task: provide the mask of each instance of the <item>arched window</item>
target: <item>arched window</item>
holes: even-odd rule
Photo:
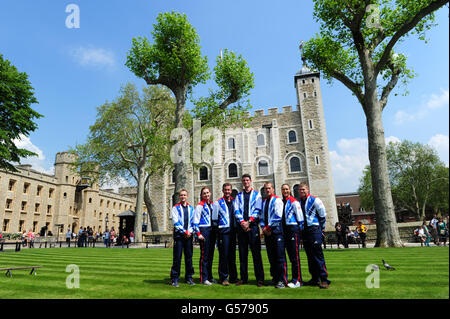
[[[260,146],[264,146],[265,144],[265,138],[264,134],[261,134],[257,135],[257,145]]]
[[[228,166],[228,177],[230,178],[234,178],[238,177],[238,172],[237,165],[234,163],[230,163]]]
[[[294,185],[293,190],[293,194],[294,192],[293,196],[298,200],[300,200],[299,188],[299,184],[295,184],[297,185]]]
[[[234,150],[235,148],[235,139],[231,137],[231,138],[228,139],[228,149],[230,150]]]
[[[208,168],[206,166],[202,166],[201,168],[200,166],[199,173],[199,180],[208,180]]]
[[[300,172],[301,170],[301,163],[299,158],[295,156],[291,158],[289,162],[290,168],[290,172]]]
[[[258,164],[258,175],[268,175],[269,173],[269,169],[268,162],[265,160],[261,160]]]
[[[294,130],[290,130],[288,133],[288,137],[289,143],[296,143],[297,141],[297,135],[295,131]]]

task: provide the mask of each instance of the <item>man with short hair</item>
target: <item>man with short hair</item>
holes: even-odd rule
[[[283,201],[274,194],[273,184],[267,181],[264,185],[264,189],[266,196],[262,205],[262,216],[260,220],[260,225],[263,231],[265,238],[266,249],[270,265],[270,271],[275,288],[284,288],[287,284],[287,271],[283,225],[282,221],[283,217]]]
[[[238,230],[239,259],[240,261],[240,274],[241,280],[236,283],[236,285],[246,284],[248,281],[248,248],[250,247],[252,254],[254,269],[258,287],[264,286],[264,273],[261,252],[261,244],[259,227],[258,227],[260,216],[262,200],[261,195],[251,187],[252,180],[250,174],[244,174],[241,179],[244,190],[236,195],[235,204],[235,218],[239,225]]]
[[[173,234],[174,241],[173,248],[173,262],[170,275],[171,281],[171,285],[175,287],[179,287],[179,281],[181,265],[181,259],[184,250],[185,266],[185,280],[188,285],[195,285],[192,278],[194,271],[192,262],[193,248],[193,243],[194,221],[194,208],[187,202],[188,194],[187,190],[183,189],[179,191],[180,202],[172,208],[172,221],[174,225]]]
[[[214,202],[213,215],[213,220],[218,220],[219,248],[219,280],[222,285],[227,286],[231,283],[237,283],[236,253],[236,230],[237,226],[235,218],[234,204],[234,200],[231,196],[232,190],[232,185],[229,183],[224,183],[222,189],[223,197]]]
[[[304,215],[304,222],[303,239],[305,250],[308,260],[308,265],[309,271],[312,277],[310,281],[306,282],[305,285],[313,286],[317,285],[323,289],[328,289],[330,282],[327,278],[328,274],[322,249],[322,233],[325,228],[326,214],[325,208],[322,202],[319,198],[312,196],[309,192],[309,188],[306,183],[302,182],[299,186],[300,202],[301,208]]]
[[[366,239],[367,227],[360,221],[359,220],[356,230],[360,238],[362,246],[362,248],[366,248]]]

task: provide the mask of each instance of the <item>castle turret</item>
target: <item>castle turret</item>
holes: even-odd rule
[[[312,194],[320,198],[323,202],[326,208],[327,214],[327,229],[334,229],[334,225],[338,220],[333,181],[332,176],[324,114],[320,85],[320,73],[309,69],[303,59],[303,65],[300,71],[294,76],[297,95],[299,112],[301,119],[304,142],[309,187]]]

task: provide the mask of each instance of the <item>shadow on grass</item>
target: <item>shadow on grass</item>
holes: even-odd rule
[[[147,280],[143,280],[143,283],[150,284],[164,284],[169,285],[171,283],[171,279],[167,277],[168,278],[161,279]]]

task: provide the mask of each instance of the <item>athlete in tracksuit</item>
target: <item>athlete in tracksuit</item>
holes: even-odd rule
[[[295,198],[290,195],[290,189],[288,184],[282,185],[283,203],[284,204],[283,211],[283,219],[282,219],[285,238],[285,244],[292,268],[292,281],[287,285],[291,288],[301,287],[303,284],[301,273],[301,267],[299,249],[301,234],[301,230],[303,230],[304,220],[300,203]]]
[[[219,236],[219,280],[222,285],[227,286],[231,283],[237,283],[236,252],[236,232],[237,226],[234,211],[234,200],[231,196],[232,189],[232,185],[228,183],[225,183],[222,188],[224,196],[216,201],[214,203],[213,218],[218,220]]]
[[[322,234],[325,228],[326,214],[325,207],[320,199],[309,194],[309,186],[305,183],[301,183],[299,186],[300,200],[302,211],[304,215],[304,228],[302,235],[305,250],[308,260],[308,265],[309,271],[312,277],[310,281],[304,283],[307,285],[317,285],[321,288],[327,288],[331,282],[327,279],[328,275],[322,248],[322,242],[323,238]]]
[[[283,227],[282,223],[283,213],[283,201],[274,194],[273,184],[269,182],[264,185],[265,192],[267,196],[263,201],[262,210],[262,216],[260,222],[261,227],[265,236],[265,243],[270,265],[270,271],[275,288],[284,288],[287,284],[287,266],[285,252],[285,247]]]
[[[237,195],[235,199],[235,216],[236,220],[240,226],[237,231],[238,235],[239,256],[240,264],[240,275],[241,279],[236,283],[239,285],[248,283],[248,249],[250,245],[252,255],[255,275],[258,287],[262,287],[264,284],[264,273],[261,252],[261,246],[260,233],[258,225],[259,223],[262,199],[260,193],[251,188],[251,177],[247,174],[242,175],[242,182],[245,189]]]
[[[193,247],[193,241],[194,225],[193,221],[194,217],[194,209],[187,201],[187,191],[181,190],[179,195],[181,202],[175,205],[172,209],[171,213],[174,226],[173,236],[174,240],[173,251],[173,262],[170,275],[172,286],[179,287],[178,283],[180,275],[181,261],[183,251],[184,251],[185,265],[185,276],[186,282],[190,285],[194,285],[192,278],[194,271],[192,263]]]
[[[194,218],[194,227],[197,233],[200,245],[201,252],[200,253],[200,277],[201,283],[208,286],[212,284],[208,279],[213,275],[208,273],[212,268],[210,256],[211,252],[214,248],[214,244],[212,244],[211,236],[212,226],[212,221],[213,203],[209,200],[210,196],[210,191],[208,187],[204,187],[201,192],[202,201],[198,203],[195,209]]]

